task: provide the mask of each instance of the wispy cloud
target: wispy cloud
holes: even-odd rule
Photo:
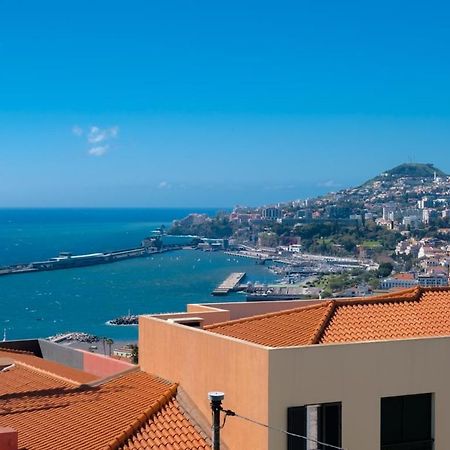
[[[98,143],[106,141],[111,139],[115,139],[118,135],[118,131],[119,131],[117,126],[108,128],[101,128],[97,126],[91,126],[89,130],[87,135],[87,139],[89,143]]]
[[[328,180],[318,183],[318,186],[321,187],[334,188],[341,187],[342,185],[342,184],[334,180],[330,180],[332,179]]]
[[[77,125],[74,125],[72,128],[72,133],[76,136],[82,136],[83,134],[83,129]]]
[[[108,144],[103,146],[99,146],[93,147],[89,149],[88,154],[92,156],[98,156],[96,157],[102,156],[106,154],[109,148]]]
[[[117,138],[119,133],[119,127],[116,126],[104,128],[94,125],[84,129],[77,125],[72,126],[72,132],[75,136],[80,137],[85,136],[86,142],[89,148],[87,153],[91,156],[103,156],[110,150],[110,146],[109,142]]]
[[[158,185],[158,189],[167,189],[171,188],[171,184],[167,181],[161,181]]]

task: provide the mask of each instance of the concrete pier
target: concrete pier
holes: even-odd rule
[[[245,272],[236,272],[228,276],[225,281],[222,282],[212,293],[212,295],[218,296],[222,295],[226,295],[237,288],[242,280],[246,274]]]

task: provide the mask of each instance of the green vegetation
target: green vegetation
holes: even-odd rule
[[[272,230],[279,235],[282,241],[286,241],[293,236],[300,237],[305,252],[339,256],[356,255],[358,245],[374,255],[384,252],[390,253],[394,250],[397,243],[404,238],[401,234],[376,225],[374,222],[369,222],[364,225],[351,225],[337,221],[316,222],[298,225],[293,228],[284,226],[277,224],[272,227]]]
[[[129,347],[131,350],[132,354],[131,356],[131,360],[133,364],[138,364],[138,358],[139,352],[138,345],[134,344],[130,344]]]
[[[391,263],[387,262],[380,264],[378,269],[377,272],[377,276],[380,278],[385,278],[389,276],[392,272],[393,270],[393,266]]]
[[[233,233],[233,229],[228,219],[222,215],[214,217],[212,220],[197,224],[192,224],[184,226],[178,223],[171,227],[167,234],[176,235],[187,235],[185,234],[196,235],[208,238],[214,238],[218,239],[223,238],[229,238]]]
[[[433,164],[409,163],[405,163],[388,170],[386,173],[391,176],[404,177],[430,178],[434,176],[435,172],[439,177],[445,177],[446,175],[444,172],[437,168],[435,168]]]
[[[367,249],[378,249],[383,246],[382,245],[379,241],[373,241],[367,240],[361,243],[362,246]]]
[[[360,269],[355,269],[351,271],[339,274],[327,275],[322,276],[315,282],[309,285],[323,289],[322,294],[322,298],[330,297],[333,292],[338,292],[359,284],[366,283],[373,289],[379,288],[379,273],[376,271],[367,271]]]
[[[364,183],[365,186],[375,181],[386,179],[386,177],[390,178],[399,177],[424,178],[433,178],[435,173],[438,177],[443,177],[447,176],[444,172],[437,168],[433,164],[413,163],[404,163],[389,170]]]

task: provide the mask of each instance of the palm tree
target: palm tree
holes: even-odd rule
[[[132,353],[131,358],[133,364],[138,364],[138,345],[134,344],[131,344],[130,347]]]
[[[103,352],[105,356],[106,354],[106,344],[107,338],[105,337],[101,337],[100,339],[102,342],[103,348]]]
[[[112,345],[114,342],[111,338],[107,338],[109,339],[106,339],[106,344],[108,345],[109,351],[109,356],[111,356],[112,350],[111,352],[112,346]]]

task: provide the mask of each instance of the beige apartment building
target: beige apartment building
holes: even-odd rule
[[[342,448],[346,450],[447,450],[450,446],[450,311],[450,288],[416,288],[378,297],[334,300],[189,305],[186,313],[140,317],[140,368],[178,383],[203,420],[210,421],[210,407],[207,396],[208,391],[221,391],[225,393],[223,407],[252,420],[272,427],[267,428],[239,417],[228,417],[222,431],[223,448],[230,450],[290,450]],[[308,437],[310,441],[288,435],[281,430]]]

